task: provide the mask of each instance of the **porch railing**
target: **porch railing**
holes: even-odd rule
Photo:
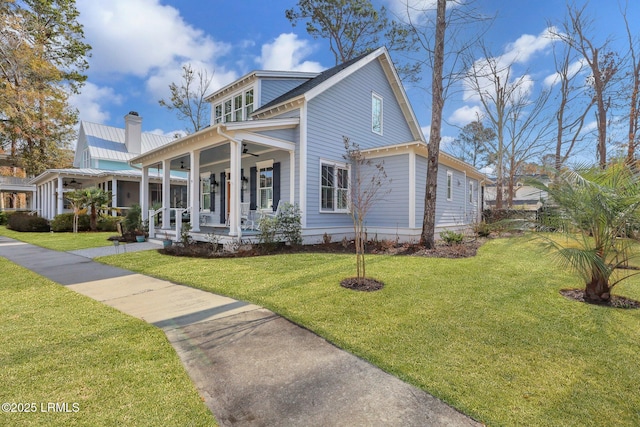
[[[149,224],[148,228],[149,228],[148,232],[150,238],[155,238],[156,236],[156,230],[155,232],[157,222],[156,221],[157,215],[162,213],[166,210],[170,210],[167,208],[161,208],[156,210],[152,209],[149,210]]]

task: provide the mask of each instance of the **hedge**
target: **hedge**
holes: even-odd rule
[[[56,215],[54,219],[51,222],[51,230],[55,232],[73,232],[73,223],[74,213],[64,213]],[[78,216],[78,231],[89,231],[89,216],[84,214]]]
[[[22,232],[50,232],[50,227],[49,222],[45,218],[21,213],[9,215],[7,227],[12,230]]]

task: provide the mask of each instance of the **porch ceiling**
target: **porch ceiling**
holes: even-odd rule
[[[256,120],[224,124],[220,123],[179,139],[175,141],[136,157],[130,160],[130,164],[141,164],[145,166],[153,166],[168,158],[172,160],[171,166],[175,171],[174,160],[178,159],[177,167],[191,151],[202,150],[210,150],[219,146],[229,148],[228,138],[224,135],[228,134],[236,140],[274,148],[287,149],[293,149],[293,143],[263,136],[253,133],[254,131],[293,128],[299,125],[299,119],[294,118],[286,119]],[[219,153],[221,158],[223,153]]]

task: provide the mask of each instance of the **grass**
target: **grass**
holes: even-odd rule
[[[6,226],[0,226],[0,235],[19,240],[42,247],[59,251],[68,251],[84,249],[95,247],[108,246],[114,244],[107,238],[118,234],[114,232],[80,232],[75,234],[70,232],[58,233],[17,232],[6,228]]]
[[[101,258],[103,262],[262,305],[310,329],[338,345],[444,400],[463,412],[488,425],[585,426],[640,425],[640,369],[640,310],[613,309],[570,301],[559,295],[559,289],[582,286],[574,276],[557,268],[536,244],[523,239],[497,239],[484,244],[476,257],[464,259],[442,259],[411,257],[368,256],[367,273],[387,284],[383,290],[371,293],[359,293],[341,288],[337,283],[355,272],[354,255],[304,254],[209,260],[167,257],[153,250]],[[640,300],[640,278],[635,277],[615,288],[613,292]]]
[[[163,332],[154,327],[71,291],[0,257],[0,321],[3,327],[0,343],[0,402],[35,403],[36,413],[0,413],[0,425],[43,426],[84,426],[107,425],[146,426],[153,425],[176,426],[215,426],[215,420],[202,401]],[[68,403],[69,413],[40,412],[49,403]]]

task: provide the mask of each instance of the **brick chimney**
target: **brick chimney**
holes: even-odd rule
[[[129,153],[134,154],[141,154],[141,135],[142,131],[141,129],[142,119],[137,112],[131,111],[124,117],[125,121],[125,145]]]

